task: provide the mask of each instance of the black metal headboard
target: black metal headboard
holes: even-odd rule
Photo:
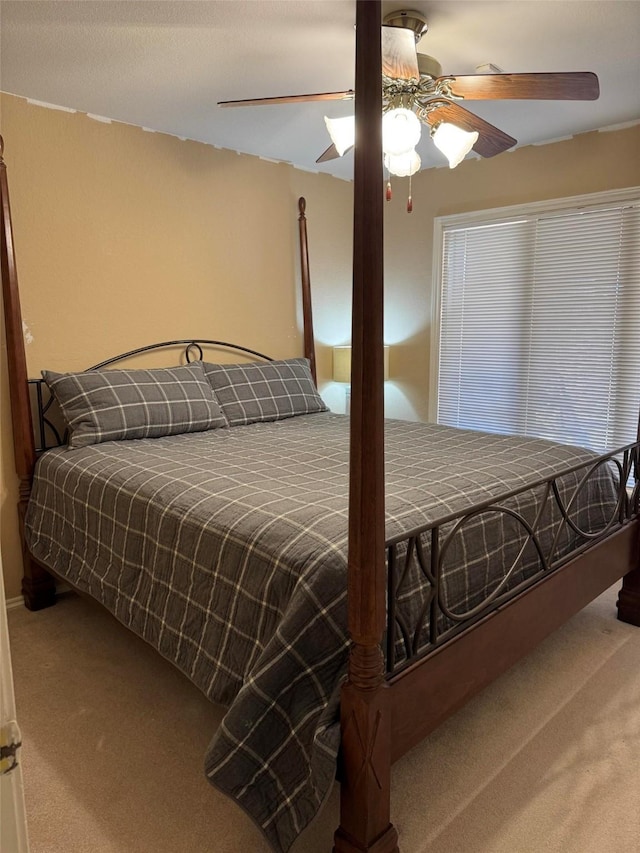
[[[32,379],[28,381],[33,420],[36,454],[40,454],[46,450],[65,444],[67,439],[67,428],[61,412],[43,379]],[[203,360],[204,353],[203,347],[234,352],[266,361],[273,361],[271,357],[252,349],[223,341],[202,339],[181,339],[157,343],[131,350],[103,361],[86,369],[86,371],[99,370],[142,354],[157,350],[183,347],[182,356],[187,363],[197,360]]]

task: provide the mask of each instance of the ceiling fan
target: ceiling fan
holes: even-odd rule
[[[382,82],[383,146],[386,164],[392,174],[412,175],[420,168],[420,162],[415,150],[415,125],[419,137],[421,124],[429,126],[434,142],[447,156],[453,169],[471,149],[484,158],[491,157],[512,147],[518,140],[461,106],[461,101],[504,99],[565,100],[596,100],[599,96],[598,76],[591,72],[524,73],[485,73],[469,75],[442,75],[441,65],[433,57],[417,52],[416,46],[428,28],[426,18],[417,11],[401,10],[385,16],[382,29]],[[345,119],[325,119],[333,142],[315,162],[321,163],[343,155],[353,146],[354,133],[352,116]],[[347,91],[284,96],[219,102],[222,107],[280,104],[310,101],[349,100],[357,95],[352,89]],[[390,153],[385,142],[384,123],[388,114],[396,119],[396,129],[403,138]],[[444,140],[444,129],[450,129],[455,141]],[[395,164],[392,157],[400,158]]]

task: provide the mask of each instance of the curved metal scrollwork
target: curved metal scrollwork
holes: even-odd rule
[[[32,400],[32,409],[35,415],[34,419],[35,445],[36,453],[63,444],[65,439],[64,432],[50,417],[55,401],[52,395],[47,390],[48,398],[44,399],[43,390],[46,386],[44,380],[29,380],[30,389],[35,389],[35,401]]]
[[[187,363],[191,361],[190,352],[193,347],[197,348],[200,360],[203,355],[202,345],[226,349],[238,352],[268,361],[273,361],[271,357],[249,348],[218,340],[196,339],[180,339],[161,342],[138,348],[113,357],[92,366],[87,370],[97,370],[144,353],[160,349],[173,348],[177,346],[185,346],[185,356]]]
[[[484,514],[503,515],[510,517],[523,527],[527,535],[511,565],[505,572],[495,587],[480,604],[463,612],[455,611],[448,607],[441,587],[439,592],[438,601],[442,613],[448,618],[455,622],[462,622],[474,617],[487,608],[507,587],[519,564],[528,545],[532,543],[536,549],[540,562],[541,570],[546,571],[549,567],[535,528],[542,514],[548,495],[547,488],[536,522],[532,525],[518,512],[505,506],[496,505],[490,508],[469,513],[457,523],[451,532],[446,538],[441,550],[438,571],[442,575],[444,560],[448,549],[454,538],[471,520]]]
[[[271,357],[252,349],[224,341],[204,339],[178,339],[156,343],[134,349],[105,360],[86,369],[89,370],[99,370],[151,351],[184,347],[184,358],[188,364],[196,360],[202,360],[204,356],[203,346],[226,350],[266,361],[273,361]],[[29,380],[29,386],[35,390],[35,401],[32,397],[32,406],[36,444],[36,453],[65,444],[68,432],[55,423],[50,416],[55,400],[50,394],[45,402],[42,389],[47,385],[42,379]]]
[[[192,350],[196,349],[197,355],[195,361],[203,360],[203,351],[201,346],[198,342],[193,342],[186,347],[185,352],[185,357],[187,362],[191,364],[192,358]]]
[[[464,511],[446,516],[431,524],[390,541],[387,546],[389,579],[388,592],[387,671],[393,673],[429,652],[557,569],[587,548],[638,516],[640,507],[640,441],[567,469],[552,477],[544,478]],[[507,526],[498,519],[508,519],[515,524],[515,532],[503,550],[512,552],[491,579],[488,571],[482,600],[478,601],[478,589],[471,591],[467,607],[448,603],[448,575],[455,561],[454,551],[465,552],[463,536],[476,525],[484,530],[501,531]],[[580,518],[582,504],[591,507],[588,490],[592,483],[610,492],[610,501],[596,502],[597,513],[592,524],[591,508]],[[478,559],[489,565],[492,559],[488,551]],[[613,478],[604,475],[609,468]],[[520,510],[524,507],[530,520]]]
[[[595,532],[587,531],[578,526],[569,515],[573,506],[577,503],[579,497],[592,476],[601,466],[613,464],[617,467],[620,484],[626,483],[629,475],[628,465],[620,463],[618,459],[614,457],[610,459],[600,460],[593,464],[584,474],[566,506],[559,492],[556,479],[553,483],[553,492],[558,507],[562,515],[562,522],[557,531],[550,553],[550,558],[554,554],[560,537],[566,526],[569,526],[576,535],[586,540],[596,540],[606,534],[620,518],[620,513],[626,503],[626,493],[624,489],[619,489],[616,503],[612,511],[611,517],[603,528]]]

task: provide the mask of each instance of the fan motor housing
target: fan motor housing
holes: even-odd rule
[[[410,29],[414,32],[416,44],[428,30],[428,26],[426,18],[420,12],[412,10],[399,10],[385,16],[383,21],[384,25],[406,28]]]
[[[434,79],[442,75],[442,67],[438,60],[435,58],[426,54],[417,53],[417,59],[419,71],[421,76],[427,76]]]

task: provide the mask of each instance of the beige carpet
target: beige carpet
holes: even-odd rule
[[[393,819],[401,837],[401,853],[639,853],[640,847],[640,631],[615,619],[615,590],[608,591],[393,767]],[[19,719],[24,736],[23,761],[32,853],[269,853],[262,837],[242,811],[206,783],[202,769],[202,756],[222,714],[169,664],[94,604],[70,594],[49,610],[34,614],[20,608],[9,613]],[[329,853],[338,816],[336,789],[327,807],[297,842],[292,853]]]

